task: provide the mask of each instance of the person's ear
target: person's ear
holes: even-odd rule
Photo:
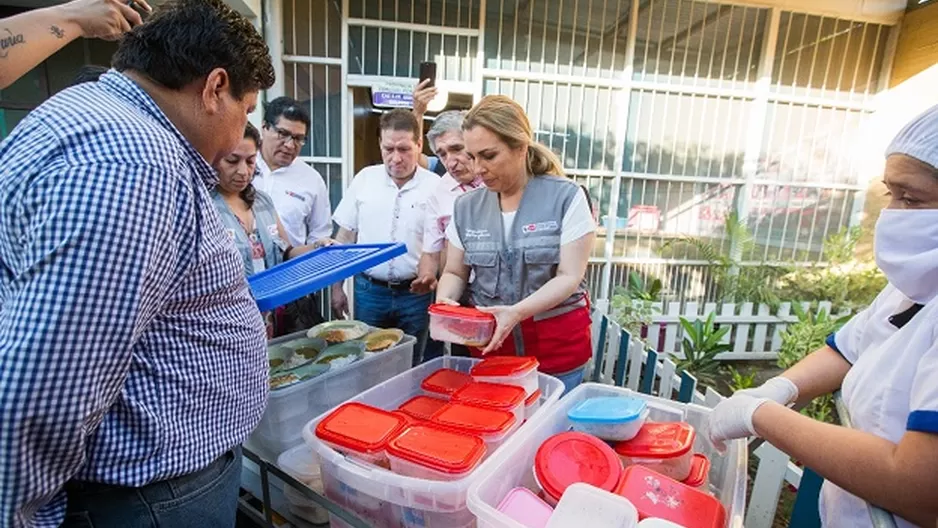
[[[218,114],[223,108],[224,104],[223,97],[226,93],[230,93],[230,80],[227,71],[222,68],[214,68],[208,75],[203,86],[201,97],[203,106],[210,115]]]

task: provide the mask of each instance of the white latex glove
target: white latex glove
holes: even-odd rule
[[[749,437],[757,435],[752,422],[754,412],[763,404],[771,400],[767,398],[759,398],[744,394],[740,391],[717,405],[710,414],[708,426],[709,439],[721,454],[726,450],[726,441]]]
[[[790,380],[781,376],[777,376],[770,379],[760,386],[755,388],[745,389],[735,392],[734,395],[745,395],[757,398],[765,398],[771,400],[784,406],[789,406],[797,401],[799,394],[798,387]]]

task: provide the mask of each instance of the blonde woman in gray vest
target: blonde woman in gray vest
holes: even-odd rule
[[[437,289],[437,302],[453,304],[464,295],[471,271],[476,275],[467,290],[471,305],[495,316],[497,324],[493,338],[483,350],[472,350],[474,356],[490,354],[535,356],[542,371],[560,378],[568,391],[580,383],[591,352],[589,301],[585,275],[595,236],[596,227],[585,190],[565,176],[559,160],[548,148],[534,141],[532,128],[521,106],[506,96],[486,96],[466,115],[463,126],[466,150],[472,162],[471,170],[484,181],[484,186],[458,197],[446,232],[448,244],[446,264]]]

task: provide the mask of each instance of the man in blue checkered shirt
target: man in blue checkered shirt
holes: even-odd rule
[[[249,21],[218,0],[182,0],[165,6],[124,38],[114,58],[114,69],[95,81],[61,91],[29,115],[0,146],[0,526],[205,527],[234,526],[240,473],[240,444],[259,421],[267,400],[267,372],[264,326],[243,277],[243,265],[220,222],[208,191],[218,183],[212,164],[236,148],[260,90],[272,86],[274,75],[267,47]]]

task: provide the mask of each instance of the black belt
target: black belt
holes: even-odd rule
[[[416,279],[408,279],[401,281],[386,281],[374,278],[364,273],[361,276],[367,281],[375,285],[393,290],[405,290],[409,291],[412,283]]]

